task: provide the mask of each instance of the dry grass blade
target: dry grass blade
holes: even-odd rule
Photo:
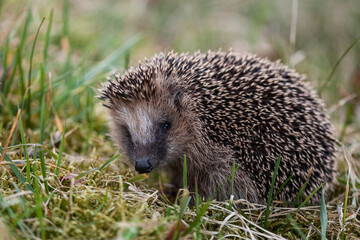
[[[18,111],[13,124],[6,142],[2,155],[0,159],[0,163],[1,163],[6,153],[6,151],[12,136],[17,124],[21,111],[21,109],[18,109]]]

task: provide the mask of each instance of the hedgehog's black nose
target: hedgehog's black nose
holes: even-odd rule
[[[136,160],[135,168],[137,172],[142,173],[148,173],[152,171],[153,167],[150,162],[150,161],[149,157],[144,157],[146,158],[141,158]]]

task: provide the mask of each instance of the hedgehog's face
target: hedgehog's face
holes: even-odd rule
[[[157,167],[170,164],[174,161],[181,160],[184,153],[184,143],[189,141],[188,130],[184,126],[184,120],[180,113],[172,102],[144,102],[136,104],[125,104],[112,111],[113,124],[112,125],[112,134],[114,139],[118,144],[123,152],[128,156],[131,162],[139,173],[148,173]]]

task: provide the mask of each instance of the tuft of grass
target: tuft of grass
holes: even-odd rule
[[[265,230],[268,226],[268,221],[270,213],[270,207],[272,202],[273,196],[274,187],[276,179],[277,174],[279,167],[281,159],[281,156],[279,156],[276,162],[272,179],[269,192],[269,196],[268,198],[266,207],[265,212],[264,225],[263,223]]]

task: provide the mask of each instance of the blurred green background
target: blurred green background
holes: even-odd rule
[[[3,118],[3,124],[8,128],[7,124],[17,112],[16,106],[26,103],[21,97],[25,92],[18,93],[20,86],[19,66],[13,68],[19,45],[24,35],[21,58],[23,73],[26,84],[30,64],[31,52],[37,30],[43,18],[45,18],[37,40],[32,61],[32,91],[36,91],[38,85],[39,67],[44,61],[43,50],[46,44],[46,31],[49,24],[49,14],[53,10],[53,21],[51,27],[45,74],[51,74],[54,108],[62,119],[70,116],[72,120],[80,122],[86,114],[89,122],[103,110],[96,105],[96,90],[109,74],[115,71],[121,72],[130,65],[136,65],[138,61],[151,56],[160,51],[192,52],[232,48],[240,52],[250,52],[275,60],[279,59],[301,73],[307,75],[308,79],[325,100],[326,105],[330,107],[347,97],[351,101],[330,113],[334,123],[342,126],[346,122],[356,123],[354,128],[358,128],[359,118],[356,114],[358,102],[356,96],[360,91],[360,44],[356,44],[343,59],[335,70],[334,67],[339,58],[360,35],[360,1],[312,0],[295,1],[285,0],[249,1],[229,0],[223,1],[207,0],[191,1],[145,0],[123,1],[107,0],[47,1],[43,0],[23,1],[0,1],[0,44],[1,78],[3,97],[1,113]],[[106,132],[101,121],[96,128],[102,132]],[[334,69],[334,73],[329,83],[325,82]],[[36,104],[30,101],[32,108],[36,108]],[[33,112],[27,117],[35,116]]]

